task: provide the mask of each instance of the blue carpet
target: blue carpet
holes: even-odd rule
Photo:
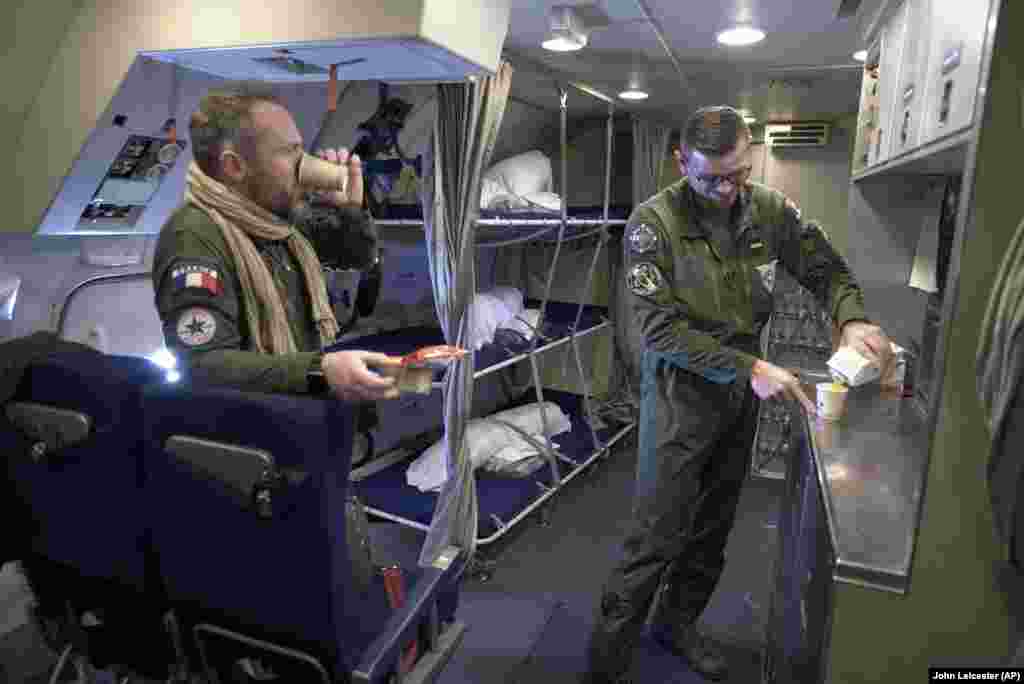
[[[511,684],[512,678],[524,661],[528,659],[537,641],[545,631],[558,604],[554,597],[477,594],[467,587],[462,593],[458,616],[469,628],[460,647],[438,680],[436,684]]]
[[[593,606],[582,596],[559,602],[529,657],[517,669],[509,684],[540,684],[548,682],[570,684],[580,681],[585,670],[585,647],[593,622]],[[634,651],[632,672],[636,681],[645,684],[703,684],[706,680],[689,669],[684,661],[663,647],[650,632],[646,632]],[[723,650],[730,663],[730,682],[749,684],[760,681],[760,656],[758,652],[734,643],[723,643]]]

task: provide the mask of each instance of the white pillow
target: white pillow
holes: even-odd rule
[[[497,454],[510,445],[524,441],[519,433],[486,418],[470,420],[466,427],[466,443],[470,459],[475,469],[491,460]],[[446,436],[426,450],[423,454],[410,464],[406,475],[407,483],[423,491],[434,491],[440,489],[447,477],[445,465],[445,448]],[[493,414],[488,418],[496,418],[516,426],[528,434],[543,434],[544,430],[539,403],[533,403]],[[571,422],[559,406],[551,402],[543,402],[551,430],[552,437],[571,430]]]
[[[484,174],[484,178],[493,180],[510,193],[523,197],[533,193],[550,191],[552,187],[552,167],[551,160],[539,150],[532,150],[506,159],[494,165]]]
[[[554,212],[561,212],[561,197],[555,193],[549,192],[537,192],[528,194],[523,197],[528,207],[536,209],[538,208]]]

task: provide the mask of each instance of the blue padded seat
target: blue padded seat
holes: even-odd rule
[[[10,401],[3,407],[4,428],[15,433],[6,435],[21,444],[5,452],[8,483],[16,492],[23,519],[15,523],[26,535],[19,556],[38,603],[38,615],[64,624],[64,638],[85,635],[78,645],[97,667],[120,662],[146,673],[165,675],[172,658],[160,619],[163,607],[159,586],[152,583],[142,482],[142,387],[163,379],[163,372],[148,360],[135,357],[106,356],[89,350],[57,352],[27,367]],[[103,626],[79,632],[78,619],[89,611]],[[124,650],[124,635],[148,635],[148,642]]]
[[[353,576],[346,526],[346,505],[355,413],[351,406],[333,400],[242,392],[225,388],[183,385],[150,387],[144,399],[146,446],[147,498],[159,568],[168,597],[186,629],[204,623],[224,632],[218,636],[199,626],[199,650],[205,661],[209,644],[236,651],[240,639],[257,640],[252,648],[272,647],[314,658],[327,681],[346,681],[355,672],[357,681],[382,681],[422,616],[437,614],[431,603],[458,569],[458,561],[443,572],[430,568],[408,582],[406,608],[396,613],[389,608],[382,585],[361,592]]]
[[[107,356],[85,351],[56,354],[29,366],[7,408],[9,414],[26,405],[44,406],[84,416],[89,424],[85,438],[76,443],[59,445],[36,459],[26,453],[8,456],[8,472],[32,518],[31,551],[45,558],[72,567],[83,577],[110,579],[141,590],[145,584],[145,519],[138,514],[143,508],[141,484],[142,429],[141,400],[143,385],[162,380],[162,371],[142,358]]]

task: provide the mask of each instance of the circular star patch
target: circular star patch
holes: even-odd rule
[[[627,276],[627,282],[630,289],[636,295],[648,297],[653,295],[662,289],[665,283],[664,279],[660,271],[655,264],[648,262],[641,262],[633,266],[630,270]]]
[[[191,308],[182,313],[177,324],[177,335],[184,344],[190,347],[198,346],[209,343],[213,338],[216,331],[216,321],[213,314],[209,310],[201,308]]]
[[[658,240],[657,232],[649,224],[641,223],[630,228],[627,238],[631,249],[634,252],[640,254],[652,251],[657,246]]]

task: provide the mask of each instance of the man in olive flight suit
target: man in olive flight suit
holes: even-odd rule
[[[239,272],[240,259],[209,211],[188,200],[164,225],[156,249],[152,275],[167,345],[195,378],[248,390],[275,393],[314,393],[329,390],[344,399],[369,401],[397,396],[393,380],[371,372],[368,366],[380,361],[381,355],[359,350],[321,354],[322,340],[303,269],[286,239],[274,240],[248,236],[270,274],[284,308],[295,351],[287,353],[259,353],[256,349]],[[233,200],[265,210],[287,227],[290,222],[311,245],[318,259],[329,267],[362,269],[372,266],[377,252],[377,234],[372,218],[362,210],[363,184],[359,158],[342,150],[319,151],[320,158],[349,168],[347,192],[323,193],[313,205],[297,182],[296,165],[303,152],[301,136],[289,112],[268,93],[243,89],[208,94],[189,124],[197,170],[190,169],[189,184],[195,174],[222,193],[235,193]],[[270,310],[269,302],[257,302],[257,309]]]
[[[728,106],[701,109],[689,119],[677,156],[684,178],[636,208],[625,229],[623,271],[626,353],[639,370],[641,385],[637,472],[632,524],[625,540],[623,557],[605,586],[589,648],[588,682],[627,682],[631,651],[662,578],[667,583],[660,614],[672,623],[664,644],[688,661],[691,668],[713,680],[726,676],[726,663],[713,642],[698,633],[694,625],[711,596],[724,566],[723,553],[748,465],[755,432],[758,400],[778,396],[798,400],[810,414],[815,410],[793,374],[758,358],[760,333],[771,312],[772,300],[761,275],[775,260],[825,304],[842,331],[842,343],[887,366],[892,361],[888,338],[865,315],[862,293],[850,271],[819,229],[802,221],[797,207],[777,191],[751,182],[750,131],[740,115]]]

